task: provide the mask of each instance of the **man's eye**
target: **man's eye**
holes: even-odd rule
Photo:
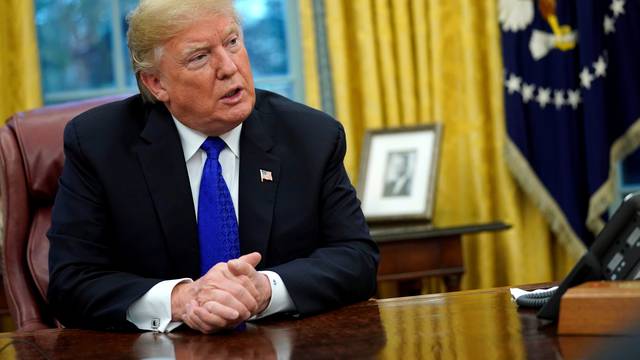
[[[200,54],[195,56],[190,60],[193,61],[198,61],[203,59],[206,58],[206,54]]]
[[[238,44],[239,42],[238,38],[232,38],[229,43],[232,46],[234,46]]]
[[[208,53],[202,53],[189,57],[184,64],[187,68],[196,69],[196,68],[200,68],[206,64],[207,64],[208,59],[209,55]]]

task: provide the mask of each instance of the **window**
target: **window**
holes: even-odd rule
[[[138,0],[35,0],[37,33],[39,45],[43,96],[47,104],[113,94],[138,91],[130,65],[126,43],[126,16],[137,4]],[[297,9],[295,0],[236,0],[236,7],[242,19],[247,47],[252,64],[256,87],[269,89],[299,101],[303,100],[303,88],[300,58],[300,42],[298,38]]]

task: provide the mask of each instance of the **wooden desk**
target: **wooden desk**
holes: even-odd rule
[[[510,225],[500,222],[493,223],[437,228],[430,225],[419,226],[371,227],[371,234],[380,249],[380,260],[378,272],[378,281],[398,281],[401,287],[398,295],[416,295],[412,292],[419,291],[421,285],[420,280],[425,277],[435,276],[442,277],[448,291],[455,291],[460,290],[460,280],[465,271],[463,259],[462,244],[462,235],[490,231],[500,231],[510,229]]]
[[[247,330],[218,335],[202,335],[187,331],[177,331],[168,335],[148,333],[112,333],[66,329],[44,330],[25,334],[8,333],[0,334],[0,348],[8,345],[0,354],[1,358],[13,356],[23,359],[86,359],[171,357],[182,358],[224,358],[228,357],[270,359],[289,354],[293,358],[463,359],[569,359],[580,358],[617,339],[612,337],[557,336],[554,326],[541,327],[533,311],[519,310],[511,301],[507,288],[499,288],[364,302],[313,317],[299,320],[268,320],[249,326]]]

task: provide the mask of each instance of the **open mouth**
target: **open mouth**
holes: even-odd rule
[[[240,86],[231,90],[224,95],[223,98],[230,98],[238,94],[241,90]]]

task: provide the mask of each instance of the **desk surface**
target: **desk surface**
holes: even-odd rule
[[[148,333],[111,333],[66,329],[45,330],[24,334],[10,333],[0,334],[0,358],[48,359],[82,358],[86,359],[117,358],[238,358],[275,359],[277,354],[283,355],[290,354],[292,358],[373,358],[406,359],[437,358],[449,359],[521,359],[526,358],[561,359],[580,358],[612,340],[604,337],[557,337],[554,326],[540,327],[533,311],[519,310],[511,301],[507,288],[499,288],[363,302],[324,314],[299,320],[268,320],[247,327],[244,331],[207,336],[184,330],[167,335]]]

